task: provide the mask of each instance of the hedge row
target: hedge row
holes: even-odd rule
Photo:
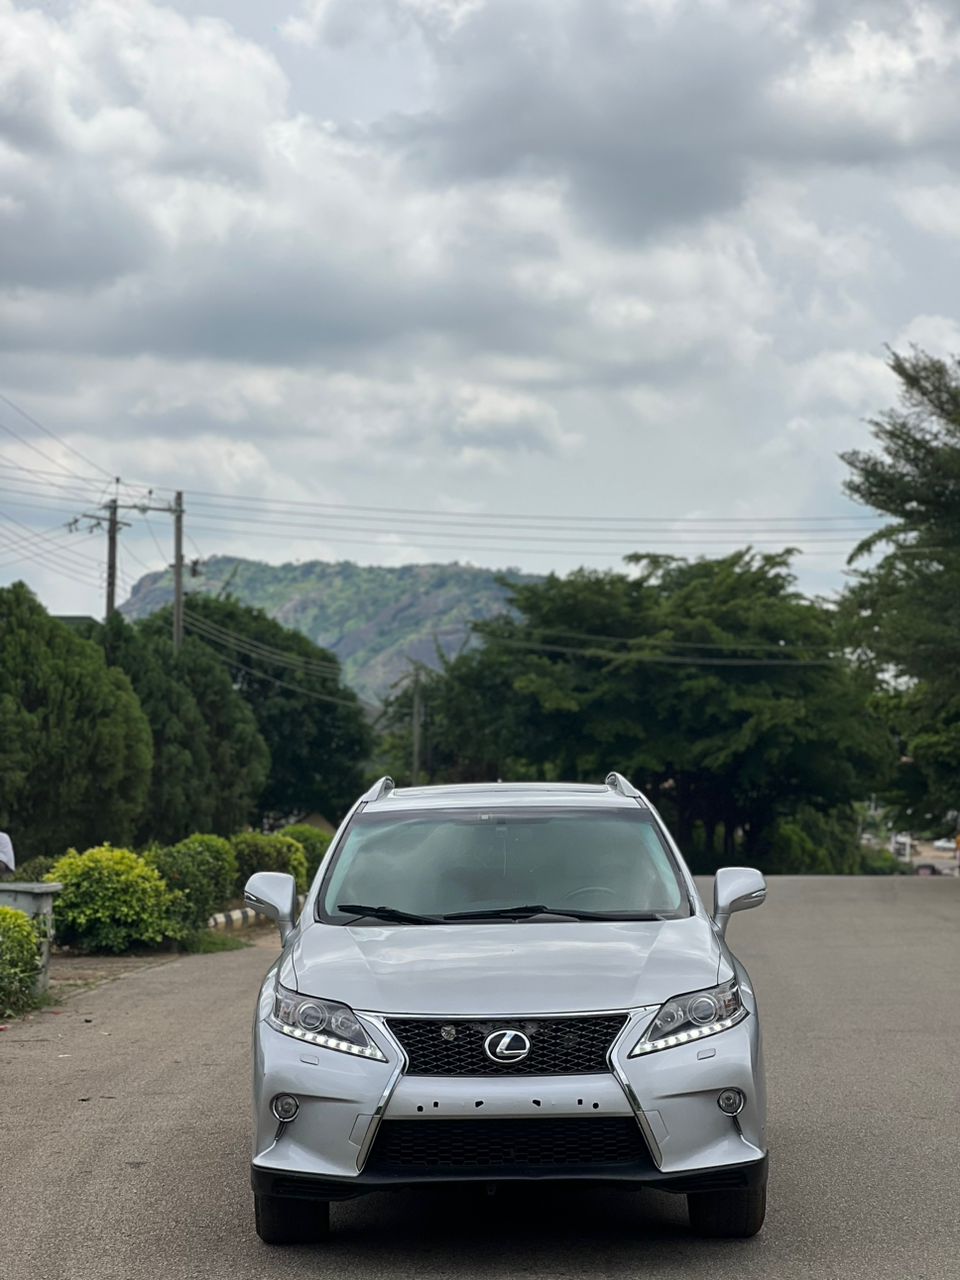
[[[54,904],[55,940],[78,950],[115,952],[178,941],[205,927],[209,917],[236,897],[251,874],[261,870],[282,871],[294,876],[299,894],[306,891],[330,843],[330,837],[302,824],[275,835],[242,832],[229,840],[212,835],[196,834],[171,847],[151,846],[142,854],[105,845],[79,853],[74,849],[55,861],[33,859],[32,874],[64,885]]]

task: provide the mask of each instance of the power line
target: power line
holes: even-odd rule
[[[234,656],[229,656],[214,647],[213,652],[228,665],[238,667],[253,677],[294,692],[311,699],[348,707],[355,708],[362,702],[359,698],[351,699],[339,698],[307,689],[269,675],[259,670],[247,666]],[[204,643],[211,647],[217,643],[211,639],[202,637]]]
[[[298,655],[267,645],[212,622],[186,607],[184,616],[188,624],[195,629],[208,632],[212,638],[231,644],[248,651],[248,656],[256,657],[281,664],[295,666],[305,671],[328,678],[332,675],[339,677],[342,670],[338,661],[326,661]]]
[[[442,536],[445,542],[453,544],[473,544],[508,538],[519,546],[531,544],[568,544],[574,541],[577,546],[620,547],[627,541],[638,540],[650,545],[670,544],[683,546],[716,545],[742,546],[744,542],[782,546],[795,532],[788,530],[783,532],[763,531],[763,537],[733,535],[683,529],[673,533],[660,529],[615,530],[606,536],[599,537],[571,532],[562,535],[530,531],[514,532],[506,530],[470,532],[457,528],[446,529],[426,528],[395,523],[388,526],[346,526],[346,532],[378,534],[382,536],[402,536],[412,539]],[[339,538],[342,526],[258,516],[251,512],[241,529],[249,529],[251,522],[268,528],[300,531],[329,538]],[[796,531],[804,545],[855,545],[853,539],[843,531],[821,535]],[[235,520],[237,516],[200,511],[201,519],[220,522],[225,532],[237,532],[236,527],[227,528],[223,522]]]
[[[32,550],[26,549],[21,542],[14,542],[8,539],[0,544],[0,549],[16,549],[18,560],[29,560],[50,571],[77,582],[86,587],[99,587],[99,582],[87,576],[80,576],[83,571],[75,566],[56,557],[52,551],[47,551],[43,548],[34,546]]]
[[[7,396],[0,391],[0,401],[6,404],[28,422],[89,466],[93,467],[98,472],[112,481],[114,477],[98,464],[65,441],[31,415]],[[48,457],[47,461],[54,461]]]
[[[377,548],[382,551],[407,551],[409,545],[416,550],[428,550],[440,553],[517,556],[543,555],[550,556],[566,555],[586,559],[617,560],[643,549],[644,539],[624,541],[619,550],[582,550],[579,544],[572,543],[565,547],[540,547],[511,544],[487,544],[479,546],[469,540],[454,545],[448,540],[437,541],[405,535],[403,542],[389,542],[381,538],[353,538],[316,531],[317,540],[337,546],[360,546]],[[200,532],[225,536],[251,536],[252,530],[250,524],[244,528],[221,528],[194,523],[193,528]],[[807,558],[825,556],[845,558],[855,544],[847,542],[844,546],[829,550],[802,552]],[[255,538],[277,540],[290,543],[294,535],[256,528]],[[703,554],[703,544],[690,542],[683,544],[673,544],[677,551],[685,547],[696,554]],[[786,549],[782,541],[770,545],[782,550]],[[733,545],[742,547],[747,544],[742,540]]]
[[[35,545],[29,538],[22,537],[9,540],[5,540],[0,546],[0,553],[10,557],[0,562],[0,568],[4,568],[27,559],[36,559],[29,549]],[[83,541],[91,539],[97,535],[92,533],[87,535]],[[10,556],[9,552],[16,552]]]
[[[455,511],[440,512],[432,509],[321,502],[290,499],[271,499],[256,495],[234,495],[195,490],[190,495],[194,508],[210,507],[222,503],[285,509],[303,509],[322,512],[363,513],[379,516],[388,515],[420,517],[442,522],[532,521],[539,524],[556,523],[567,525],[580,523],[591,524],[738,524],[755,527],[761,524],[797,524],[834,522],[875,523],[882,517],[840,514],[809,516],[722,516],[682,517],[626,515],[582,516],[573,515],[557,516],[536,513]]]

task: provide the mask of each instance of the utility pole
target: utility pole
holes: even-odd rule
[[[116,610],[116,592],[119,530],[130,526],[129,522],[119,517],[119,511],[133,511],[145,515],[150,511],[174,515],[174,561],[172,567],[174,575],[173,640],[175,651],[182,646],[184,627],[184,587],[183,524],[184,508],[182,491],[176,491],[173,504],[159,504],[148,501],[152,495],[152,489],[144,501],[120,502],[115,495],[99,509],[107,512],[106,523],[108,538],[106,599],[106,619],[110,618]],[[90,531],[104,526],[103,514],[88,512],[71,520],[67,527],[72,531],[76,530],[82,521],[90,521]],[[190,567],[191,576],[198,576],[200,561],[194,560]]]
[[[108,523],[107,527],[108,537],[107,577],[106,590],[106,607],[105,616],[108,621],[113,616],[116,606],[117,546],[119,530],[118,507],[118,501],[115,496],[106,505],[108,516]]]
[[[419,665],[415,665],[413,676],[412,715],[412,734],[413,754],[412,785],[418,786],[420,774],[422,709],[421,694],[421,674]]]
[[[173,508],[174,522],[174,566],[173,646],[175,651],[179,651],[182,645],[184,624],[183,599],[183,491],[176,491]]]
[[[106,528],[108,537],[107,556],[105,618],[108,621],[116,611],[116,591],[119,532],[121,528],[128,527],[128,522],[119,518],[119,511],[122,505],[115,496],[100,508],[107,512]],[[87,512],[68,523],[67,528],[73,533],[80,525],[81,521],[90,521],[89,530],[101,529],[104,525],[103,515],[97,513]]]

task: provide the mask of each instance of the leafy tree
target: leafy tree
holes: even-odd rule
[[[177,654],[168,635],[154,628],[133,627],[116,615],[101,627],[95,623],[87,633],[101,644],[110,663],[126,672],[152,727],[154,758],[148,799],[137,825],[137,842],[175,842],[198,828],[230,834],[250,819],[266,779],[269,755],[249,708],[233,688],[228,674],[203,645],[189,638]]]
[[[224,668],[232,685],[250,709],[270,753],[270,774],[258,804],[261,816],[306,814],[314,809],[336,819],[354,800],[363,780],[362,765],[371,748],[371,732],[356,694],[343,683],[337,657],[259,611],[231,601],[192,595],[188,605],[194,645],[200,645]],[[142,624],[147,631],[167,630],[171,617],[166,609]]]
[[[184,683],[194,698],[207,730],[207,753],[214,782],[211,797],[210,830],[223,835],[231,834],[246,825],[255,815],[270,772],[270,750],[260,731],[253,711],[231,680],[229,671],[201,640],[187,636],[180,651],[178,666]],[[203,824],[195,821],[191,830]]]
[[[127,625],[118,614],[93,633],[102,643],[108,662],[126,673],[150,723],[153,740],[153,764],[147,801],[138,820],[136,836],[139,843],[176,841],[189,831],[211,826],[214,783],[207,746],[207,729],[195,699],[185,684],[170,642]]]
[[[532,776],[597,781],[612,767],[631,775],[664,809],[687,849],[700,850],[703,870],[732,855],[738,837],[762,861],[777,822],[803,805],[824,814],[848,807],[863,791],[889,744],[868,708],[870,681],[843,658],[832,611],[796,593],[785,555],[758,555],[747,550],[719,559],[688,562],[662,557],[634,556],[632,573],[582,571],[513,588],[512,613],[479,626],[484,649],[461,656],[423,684],[425,761],[437,779]],[[388,750],[409,769],[411,694],[405,689],[388,704],[384,717]]]
[[[915,827],[928,821],[948,829],[960,806],[960,467],[960,358],[939,359],[914,348],[907,354],[891,353],[890,366],[900,382],[900,403],[872,422],[876,452],[852,451],[842,455],[851,472],[846,485],[849,494],[890,517],[889,523],[862,543],[853,560],[878,547],[884,551],[878,563],[860,571],[846,601],[845,612],[850,641],[858,645],[861,660],[887,688],[881,704],[900,741],[902,761],[891,796],[901,819]]]
[[[105,840],[121,842],[130,839],[147,795],[152,762],[151,731],[127,677],[120,670],[108,668],[102,650],[48,615],[25,585],[19,583],[0,591],[0,745],[0,825],[12,832],[21,857],[59,854],[71,844],[88,845]]]

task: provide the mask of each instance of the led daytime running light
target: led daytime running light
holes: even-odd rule
[[[630,1053],[629,1057],[636,1057],[704,1038],[729,1029],[747,1017],[747,1010],[743,1008],[729,1018],[650,1041],[640,1041]]]
[[[387,1060],[376,1046],[359,1046],[332,1036],[321,1033],[311,1032],[299,1027],[289,1027],[272,1019],[272,1025],[283,1034],[293,1037],[306,1042],[361,1057],[383,1061]]]

